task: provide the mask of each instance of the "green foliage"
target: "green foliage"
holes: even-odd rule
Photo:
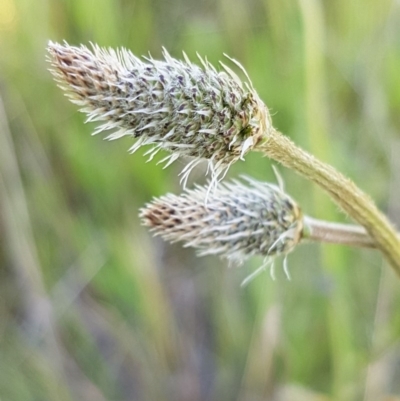
[[[104,0],[0,0],[0,284],[0,399],[7,401],[66,400],[262,400],[279,393],[283,400],[296,400],[305,395],[307,400],[380,400],[384,394],[399,394],[399,283],[375,251],[346,249],[338,246],[304,245],[288,256],[292,280],[286,281],[279,259],[276,263],[276,282],[266,272],[243,289],[239,283],[262,263],[257,257],[239,268],[229,268],[216,257],[195,258],[193,251],[156,240],[139,224],[138,209],[153,197],[169,192],[181,193],[177,175],[183,166],[178,163],[164,170],[154,162],[146,164],[139,151],[131,157],[126,151],[133,142],[129,137],[112,143],[90,135],[95,124],[83,125],[83,117],[55,85],[45,63],[45,50],[48,39],[76,44],[94,42],[102,46],[126,46],[138,55],[148,53],[160,58],[162,45],[178,59],[183,49],[193,60],[197,51],[215,65],[226,53],[240,61],[246,68],[259,95],[271,109],[275,126],[295,141],[350,176],[399,224],[399,185],[400,11],[398,3],[386,1],[251,0],[218,1]],[[323,219],[345,220],[317,188],[281,168],[288,191],[308,214]],[[230,170],[229,178],[245,173],[259,180],[274,180],[269,161],[258,154],[250,154]],[[204,169],[193,171],[190,182],[204,183]]]

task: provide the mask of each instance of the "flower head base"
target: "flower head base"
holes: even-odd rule
[[[191,169],[202,159],[207,159],[215,180],[231,164],[241,158],[267,135],[271,127],[269,112],[254,90],[250,82],[242,84],[236,74],[221,63],[224,70],[220,73],[206,61],[199,57],[202,67],[195,65],[184,55],[185,61],[174,60],[164,48],[164,60],[158,61],[148,57],[141,59],[124,49],[116,50],[106,50],[94,45],[92,51],[84,46],[76,47],[50,42],[48,46],[49,60],[52,66],[51,71],[61,88],[65,90],[70,100],[83,108],[80,110],[88,114],[88,121],[104,121],[94,133],[109,130],[114,131],[106,138],[112,140],[128,135],[138,139],[130,149],[132,153],[143,145],[153,144],[153,148],[148,151],[150,161],[160,149],[167,149],[171,154],[161,161],[168,165],[181,156],[189,156],[194,158],[182,173],[185,182]]]
[[[303,220],[300,208],[291,198],[274,185],[258,182],[248,178],[244,178],[249,182],[250,187],[236,181],[228,184],[221,184],[208,195],[208,201],[205,205],[208,189],[202,186],[178,196],[170,194],[154,200],[143,208],[140,213],[143,224],[150,227],[153,232],[171,242],[184,241],[186,247],[194,247],[200,250],[199,255],[216,254],[226,258],[240,262],[253,255],[271,256],[288,253],[298,244],[302,236]]]

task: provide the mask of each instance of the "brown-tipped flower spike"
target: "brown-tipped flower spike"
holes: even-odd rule
[[[252,255],[273,256],[290,252],[301,239],[303,227],[303,218],[299,206],[287,195],[274,185],[259,182],[245,177],[250,186],[237,181],[226,184],[221,184],[213,191],[209,193],[207,187],[200,187],[187,191],[179,196],[170,194],[154,200],[143,208],[140,213],[143,224],[150,227],[153,232],[171,242],[183,241],[187,247],[191,246],[199,249],[199,255],[217,254],[223,257],[241,262]]]
[[[114,131],[106,138],[112,140],[128,135],[138,139],[129,151],[133,152],[143,145],[153,144],[153,148],[145,154],[150,154],[150,159],[162,148],[172,153],[163,160],[168,165],[181,156],[190,156],[194,158],[182,172],[184,182],[192,168],[202,159],[208,159],[210,169],[215,179],[232,163],[241,158],[272,130],[269,112],[254,90],[250,81],[243,84],[235,73],[221,63],[223,71],[218,71],[207,61],[200,58],[201,67],[194,64],[184,55],[185,61],[179,61],[171,57],[164,48],[164,60],[158,61],[148,57],[141,59],[124,49],[115,51],[111,49],[105,50],[93,44],[91,51],[86,46],[74,47],[67,44],[59,44],[50,42],[48,46],[50,70],[61,88],[65,91],[72,102],[78,104],[88,116],[87,121],[105,121],[93,133],[109,130]],[[237,61],[231,60],[241,68]]]

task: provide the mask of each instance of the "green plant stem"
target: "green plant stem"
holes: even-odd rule
[[[326,191],[335,202],[338,205],[355,221],[364,227],[376,243],[376,247],[380,250],[400,278],[400,236],[388,220],[377,208],[371,198],[356,186],[351,180],[347,178],[330,166],[320,161],[297,146],[288,138],[275,130],[271,130],[265,140],[259,144],[256,150],[260,151],[270,158],[295,171],[301,175],[317,184]]]
[[[312,218],[308,216],[303,216],[304,226],[302,239],[306,240],[345,245],[356,247],[369,248],[376,248],[376,244],[363,227],[357,225],[353,225],[330,222],[325,221]]]

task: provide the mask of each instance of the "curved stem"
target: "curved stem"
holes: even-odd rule
[[[327,243],[331,243],[352,246],[366,248],[376,248],[376,243],[368,234],[364,228],[356,225],[350,225],[324,221],[312,218],[308,216],[304,216],[304,220],[303,239],[308,240]]]
[[[345,177],[329,165],[325,164],[295,145],[291,140],[275,130],[271,130],[265,140],[254,149],[260,151],[270,158],[297,172],[301,175],[317,184],[325,190],[330,196],[351,218],[364,227],[375,242],[377,247],[383,254],[395,271],[400,277],[400,237],[389,221],[377,208],[371,198],[362,191],[349,179]]]

